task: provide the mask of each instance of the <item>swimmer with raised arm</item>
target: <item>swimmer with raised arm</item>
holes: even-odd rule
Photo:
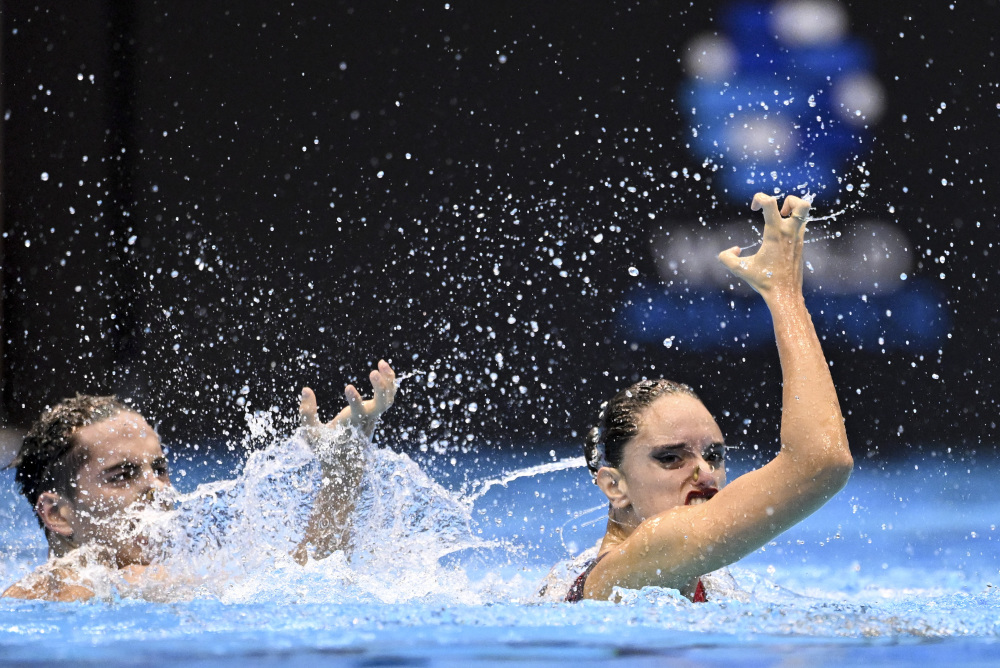
[[[752,210],[764,210],[763,243],[754,255],[741,258],[739,246],[723,251],[718,258],[738,278],[745,281],[763,297],[772,317],[783,377],[780,451],[771,462],[726,484],[724,437],[714,419],[690,387],[666,380],[642,381],[617,394],[603,407],[599,426],[591,431],[585,449],[588,467],[610,504],[606,533],[595,558],[573,584],[565,600],[609,599],[615,587],[635,589],[650,585],[676,589],[693,601],[707,600],[701,577],[739,560],[815,511],[846,485],[853,465],[836,391],[802,294],[804,233],[810,204],[796,197],[786,197],[780,212],[775,198],[760,193],[753,198]]]
[[[142,416],[116,398],[79,395],[46,411],[30,429],[14,462],[17,483],[34,510],[49,544],[49,561],[4,592],[5,597],[62,601],[88,600],[96,594],[80,568],[95,564],[116,570],[128,584],[137,584],[144,579],[162,579],[150,554],[147,537],[136,523],[137,514],[147,507],[165,503],[157,496],[171,487],[168,465],[157,434]],[[349,539],[354,489],[363,472],[363,458],[356,453],[372,436],[377,418],[392,405],[396,390],[395,373],[384,360],[370,374],[375,397],[365,402],[352,384],[344,390],[348,405],[327,425],[318,421],[316,395],[306,387],[302,393],[300,412],[307,443],[317,447],[336,426],[353,427],[335,445],[317,453],[324,484],[318,488],[304,536],[293,555],[301,564],[310,556],[321,557],[344,547]]]

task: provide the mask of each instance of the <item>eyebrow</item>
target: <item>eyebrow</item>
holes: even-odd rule
[[[688,446],[683,443],[678,443],[674,444],[661,444],[652,446],[651,450],[658,452],[663,452],[673,450],[684,449]]]
[[[663,444],[652,446],[651,451],[654,453],[660,453],[688,448],[688,444],[684,443],[677,443],[675,444]],[[724,442],[713,442],[702,449],[703,452],[710,449],[724,449],[728,447]]]

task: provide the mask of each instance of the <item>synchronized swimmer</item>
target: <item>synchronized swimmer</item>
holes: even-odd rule
[[[115,570],[129,584],[168,577],[158,570],[144,531],[136,527],[137,515],[151,505],[164,503],[163,492],[171,487],[168,465],[157,434],[141,415],[114,397],[78,395],[46,411],[27,432],[15,463],[17,484],[34,510],[49,545],[49,560],[20,582],[9,587],[2,596],[15,598],[78,601],[94,598],[95,592],[83,569],[94,564]],[[348,404],[330,423],[320,423],[316,396],[310,388],[303,388],[299,409],[306,441],[316,448],[325,433],[342,426],[349,439],[319,458],[322,476],[332,483],[319,486],[302,540],[292,555],[301,563],[310,557],[321,558],[345,547],[349,539],[355,489],[363,473],[363,457],[358,456],[360,448],[372,437],[376,421],[393,403],[397,388],[394,371],[384,360],[369,375],[375,397],[365,402],[353,384],[344,389]]]
[[[739,246],[723,251],[718,258],[736,276],[758,291],[771,313],[783,376],[780,452],[771,462],[726,484],[725,441],[718,424],[689,386],[665,380],[643,380],[620,392],[602,407],[599,424],[588,435],[585,451],[588,469],[609,503],[607,530],[596,554],[565,595],[565,600],[608,599],[615,587],[635,589],[651,585],[677,589],[693,601],[707,600],[701,576],[737,561],[814,512],[845,486],[853,466],[836,390],[803,297],[803,245],[810,204],[796,197],[786,197],[780,212],[775,198],[757,193],[751,209],[763,211],[764,227],[761,246],[753,256],[741,257]]]
[[[775,198],[758,193],[751,208],[764,211],[763,241],[755,254],[741,258],[739,246],[718,255],[725,267],[760,293],[772,316],[783,376],[780,452],[771,462],[726,484],[725,440],[715,420],[689,386],[666,380],[643,380],[618,393],[602,407],[599,425],[590,431],[585,447],[587,466],[609,505],[607,530],[597,552],[561,598],[567,601],[610,598],[615,588],[639,588],[650,585],[676,589],[695,602],[707,599],[701,577],[740,559],[817,510],[846,484],[853,465],[836,391],[802,294],[804,235],[810,204],[796,197],[786,198],[780,211]],[[162,576],[134,517],[138,510],[165,502],[158,496],[172,485],[159,437],[142,416],[114,397],[79,396],[64,401],[43,414],[26,435],[16,462],[16,481],[35,512],[49,544],[49,561],[4,593],[7,597],[76,601],[94,598],[94,588],[81,571],[81,554],[118,573],[129,583]],[[325,484],[318,486],[302,541],[292,554],[299,563],[348,549],[357,490],[365,470],[357,448],[371,439],[376,421],[393,403],[396,391],[395,373],[384,360],[370,374],[375,398],[365,401],[352,385],[344,390],[348,405],[329,424],[320,423],[315,394],[305,387],[299,407],[306,442],[317,444],[325,431],[348,425],[356,436],[351,443],[318,456]]]

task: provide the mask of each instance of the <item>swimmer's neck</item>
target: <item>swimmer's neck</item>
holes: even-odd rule
[[[602,554],[625,541],[631,534],[634,530],[634,527],[622,523],[609,516],[605,535],[601,543],[598,554]]]
[[[85,546],[79,546],[68,540],[50,540],[48,555],[49,561],[63,561],[67,563],[74,562],[77,567],[84,567],[91,561],[102,567],[122,571],[127,581],[132,576],[138,577],[149,566],[149,562],[120,562],[110,550]]]
[[[617,521],[613,516],[609,516],[605,535],[598,550],[598,556],[603,555],[625,541],[636,528],[628,524]],[[654,581],[647,583],[660,586],[666,586],[677,589],[686,597],[691,600],[695,599],[697,589],[700,581],[700,577],[695,577],[687,581],[660,583]]]

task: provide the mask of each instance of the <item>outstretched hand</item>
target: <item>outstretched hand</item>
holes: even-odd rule
[[[318,419],[318,403],[314,392],[308,387],[303,388],[299,410],[302,425],[311,430],[345,425],[357,428],[367,437],[371,438],[377,420],[393,403],[397,388],[393,369],[384,360],[380,360],[377,369],[371,371],[369,377],[374,390],[373,399],[363,400],[357,389],[352,385],[346,386],[344,395],[349,405],[342,409],[334,419],[325,424]]]
[[[780,210],[774,197],[759,193],[754,197],[751,207],[754,211],[763,210],[765,224],[760,249],[753,255],[741,258],[739,245],[719,253],[719,260],[738,278],[745,281],[767,300],[775,297],[801,295],[803,275],[803,249],[805,230],[810,204],[803,199],[793,196],[786,197]]]

